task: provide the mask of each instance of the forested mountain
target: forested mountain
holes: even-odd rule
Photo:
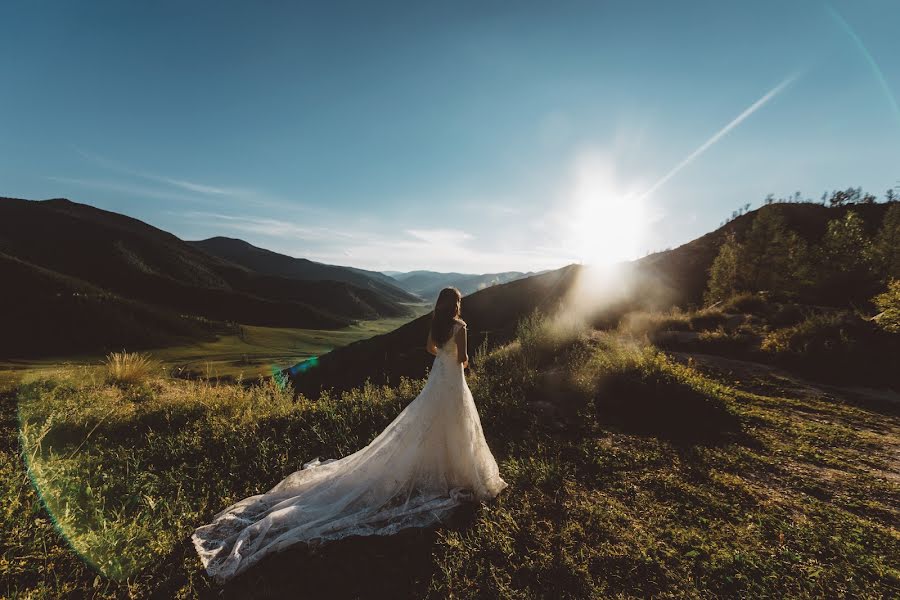
[[[831,207],[812,203],[771,203],[740,216],[712,232],[676,248],[653,254],[635,261],[635,267],[661,287],[673,305],[703,305],[711,269],[724,244],[730,240],[734,243],[749,242],[742,254],[742,263],[734,265],[735,280],[730,291],[778,291],[779,283],[772,279],[747,280],[763,272],[779,277],[791,279],[797,284],[796,293],[804,292],[810,301],[844,304],[853,299],[867,299],[878,286],[874,265],[869,265],[876,240],[890,209],[896,213],[898,202],[843,204]],[[870,282],[863,289],[841,289],[829,291],[812,285],[813,264],[822,278],[828,270],[855,272]],[[797,278],[784,270],[792,264],[805,271],[804,277]],[[841,261],[865,256],[869,256],[858,265],[858,271]],[[844,222],[850,212],[850,230],[842,231],[838,223]],[[826,245],[845,244],[845,248],[831,247],[825,251],[821,246],[824,239]]]

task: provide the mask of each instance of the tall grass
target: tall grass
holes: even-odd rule
[[[106,381],[111,384],[124,385],[133,385],[145,382],[158,371],[160,365],[148,355],[137,353],[129,353],[124,350],[120,352],[113,352],[107,355],[105,362],[106,370]]]

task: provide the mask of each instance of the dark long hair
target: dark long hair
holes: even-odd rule
[[[458,314],[456,307],[457,301],[461,299],[461,294],[458,289],[452,287],[448,287],[441,290],[437,300],[435,306],[432,316],[430,331],[431,338],[436,345],[440,347],[450,339],[453,326],[457,320]]]

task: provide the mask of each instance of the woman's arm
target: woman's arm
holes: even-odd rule
[[[427,339],[425,348],[427,352],[433,355],[437,356],[437,347],[434,342],[429,331],[429,334]]]
[[[464,368],[468,367],[467,340],[467,330],[465,324],[463,323],[456,333],[457,357],[458,362],[462,363]]]

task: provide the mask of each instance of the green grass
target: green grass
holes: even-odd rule
[[[276,596],[481,598],[696,597],[890,597],[900,591],[900,485],[896,473],[896,453],[900,445],[900,419],[894,414],[820,394],[819,390],[754,372],[725,372],[693,359],[679,362],[651,347],[564,323],[548,325],[537,318],[522,323],[520,340],[482,356],[470,381],[487,437],[509,487],[494,501],[462,513],[458,521],[435,531],[409,532],[391,538],[340,542],[315,551],[299,548],[271,557],[221,590],[207,580],[187,540],[192,529],[235,500],[268,488],[307,460],[345,455],[367,444],[421,390],[422,381],[404,381],[394,388],[369,386],[335,397],[294,399],[267,380],[249,387],[207,381],[151,377],[134,386],[108,385],[99,370],[76,366],[26,375],[13,395],[4,395],[0,487],[4,495],[0,542],[1,595],[31,597],[91,596],[232,597]]]
[[[819,381],[889,387],[900,392],[900,380],[893,365],[900,350],[900,336],[882,328],[865,312],[774,301],[761,294],[741,294],[717,304],[715,308],[694,311],[636,312],[624,315],[617,330],[632,338],[646,341],[666,350],[722,355],[780,366]]]
[[[270,376],[274,368],[286,368],[311,357],[321,355],[335,348],[390,331],[408,322],[409,318],[394,318],[360,322],[355,325],[337,330],[275,328],[243,325],[244,335],[224,335],[213,341],[173,347],[152,349],[143,352],[166,368],[184,376],[198,376],[213,378],[254,380],[260,376]],[[53,373],[59,365],[97,365],[105,361],[102,355],[82,355],[30,360],[0,360],[0,386],[13,384],[26,374]],[[419,312],[425,311],[424,307],[418,307]]]

